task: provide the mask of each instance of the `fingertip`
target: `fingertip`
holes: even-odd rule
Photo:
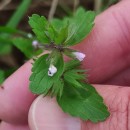
[[[88,73],[89,77],[88,77],[89,82],[98,84],[103,82],[109,79],[114,76],[118,73],[125,69],[128,65],[130,60],[129,51],[130,53],[130,45],[129,47],[130,39],[129,33],[130,27],[130,16],[128,12],[130,12],[130,0],[125,0],[127,1],[122,1],[115,5],[111,7],[96,17],[95,21],[95,25],[94,28],[88,37],[75,47],[75,49],[76,49],[86,54],[86,58],[83,62],[83,67],[90,70]]]
[[[44,97],[43,99],[43,96],[39,96],[33,103],[29,112],[29,125],[31,129],[31,130],[35,130],[37,129],[42,130],[40,129],[51,130],[81,130],[81,123],[80,119],[71,117],[68,115],[62,112],[61,108],[59,107],[54,98]]]

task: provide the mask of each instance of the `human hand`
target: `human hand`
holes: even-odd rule
[[[129,121],[130,115],[129,113],[130,109],[129,103],[130,93],[130,78],[130,68],[129,70],[130,62],[130,14],[129,16],[130,8],[130,0],[124,0],[106,11],[96,18],[95,25],[93,32],[90,34],[88,38],[84,40],[81,44],[75,47],[78,50],[80,50],[84,53],[86,53],[86,58],[83,64],[84,68],[89,69],[89,79],[90,83],[97,84],[99,85],[94,85],[97,90],[104,98],[105,102],[110,110],[111,116],[104,122],[99,123],[95,124],[88,121],[83,122],[76,118],[71,117],[61,111],[61,110],[55,101],[55,99],[51,99],[48,97],[44,98],[40,95],[37,99],[28,89],[29,83],[28,79],[31,73],[30,69],[31,65],[29,62],[24,65],[3,83],[4,89],[0,89],[0,119],[3,120],[0,126],[0,130],[49,130],[112,130],[130,130],[130,119]],[[28,117],[29,115],[29,128],[27,123],[28,121]],[[29,108],[30,110],[29,114],[28,114]]]

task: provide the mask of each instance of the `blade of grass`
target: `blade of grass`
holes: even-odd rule
[[[8,27],[16,28],[19,23],[23,17],[27,10],[32,0],[23,0],[20,5],[14,13],[12,17],[10,19],[7,24]]]

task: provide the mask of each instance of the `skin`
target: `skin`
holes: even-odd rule
[[[106,121],[95,124],[88,121],[84,122],[77,118],[70,117],[70,116],[62,112],[55,100],[48,97],[43,98],[42,96],[37,97],[30,92],[28,88],[29,84],[29,77],[31,73],[31,66],[30,61],[24,65],[5,81],[3,85],[4,89],[0,89],[0,118],[2,121],[0,125],[0,130],[130,130],[130,107],[129,103],[130,97],[130,62],[130,14],[129,16],[130,8],[130,0],[123,0],[116,5],[109,8],[109,9],[98,16],[95,21],[95,26],[93,30],[89,36],[79,45],[74,47],[87,55],[83,63],[84,68],[90,68],[88,72],[89,74],[89,82],[92,83],[99,93],[103,96],[104,100],[108,107],[111,114],[109,118]]]

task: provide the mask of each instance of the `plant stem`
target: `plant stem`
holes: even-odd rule
[[[102,4],[102,0],[95,0],[94,9],[97,13],[99,13],[101,9]]]
[[[74,5],[73,12],[75,13],[76,10],[78,6],[80,1],[78,0],[74,0]]]
[[[52,3],[51,7],[48,18],[49,21],[53,18],[58,4],[59,0],[53,0]]]
[[[0,2],[0,10],[1,10],[12,1],[10,0],[2,0],[2,2]]]

